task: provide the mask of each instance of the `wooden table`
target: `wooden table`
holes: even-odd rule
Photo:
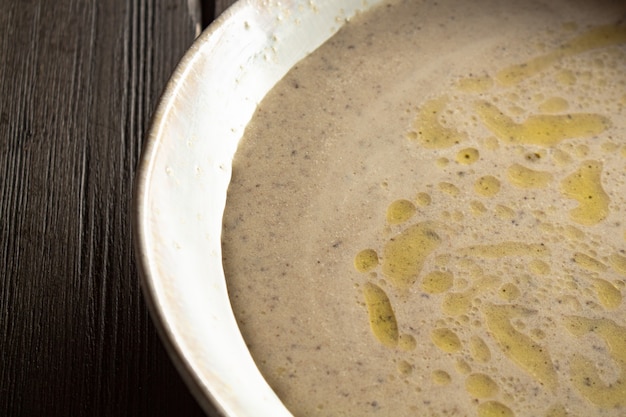
[[[161,344],[141,293],[133,251],[130,216],[133,179],[151,114],[174,67],[194,39],[199,9],[205,24],[233,1],[167,0],[0,0],[0,416],[200,416],[204,414],[192,397]]]

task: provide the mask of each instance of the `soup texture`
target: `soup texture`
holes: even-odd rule
[[[626,200],[626,5],[621,1],[392,0],[354,17],[321,47],[291,69],[259,105],[236,154],[223,225],[223,259],[229,293],[240,329],[262,374],[294,416],[546,416],[625,416],[626,408]]]

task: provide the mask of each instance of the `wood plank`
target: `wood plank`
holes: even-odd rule
[[[162,89],[176,64],[195,36],[186,3],[174,0],[71,1],[16,0],[0,2],[0,189],[0,369],[0,415],[91,416],[135,415],[139,416],[202,415],[161,345],[141,294],[132,249],[130,225],[130,204],[134,174],[148,122]]]
[[[215,0],[215,16],[218,16],[231,5],[236,1],[232,0]]]

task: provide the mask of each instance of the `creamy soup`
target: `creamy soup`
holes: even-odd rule
[[[223,258],[229,292],[239,325],[260,371],[295,416],[626,416],[626,201],[626,8],[623,1],[420,1],[396,0],[355,17],[319,49],[295,66],[261,103],[236,153],[223,226]]]

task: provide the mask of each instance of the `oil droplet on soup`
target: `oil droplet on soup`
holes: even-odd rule
[[[439,246],[441,240],[438,234],[434,231],[431,223],[418,223],[408,227],[399,234],[389,240],[384,247],[383,252],[382,272],[397,288],[408,288],[416,281],[421,271],[426,258]]]
[[[432,200],[429,194],[428,193],[420,192],[422,193],[418,193],[415,199],[416,204],[421,207],[423,207],[427,206],[431,204]]]
[[[543,113],[558,113],[566,111],[569,107],[569,103],[564,99],[560,97],[552,97],[542,102],[539,106],[539,110]]]
[[[356,256],[354,262],[355,267],[357,271],[362,272],[366,272],[373,269],[377,266],[379,262],[378,255],[376,251],[372,249],[366,249],[359,252]]]
[[[535,169],[528,168],[519,164],[512,164],[507,171],[508,181],[515,186],[522,188],[542,188],[548,186],[552,180],[553,176],[550,172],[534,170]]]
[[[522,64],[515,65],[500,71],[497,75],[498,81],[506,85],[518,83],[530,77],[536,76],[548,68],[555,63],[565,58],[591,50],[604,47],[621,44],[626,42],[626,28],[622,25],[607,25],[593,28],[568,42],[546,55],[540,56]]]
[[[491,175],[487,175],[482,177],[477,180],[474,186],[475,192],[481,196],[488,197],[493,197],[499,192],[500,188],[500,181],[495,177]]]
[[[498,386],[488,375],[478,373],[476,374],[472,374],[468,376],[465,382],[466,389],[470,395],[476,398],[489,398],[495,396],[499,389]]]
[[[493,104],[483,101],[476,104],[476,110],[487,127],[503,142],[513,144],[534,145],[548,147],[557,145],[564,140],[583,137],[592,137],[601,133],[608,129],[610,125],[609,120],[601,115],[584,113],[560,115],[531,115],[523,123],[517,123],[509,116],[504,113]]]
[[[441,309],[445,313],[452,316],[456,316],[470,312],[474,299],[479,295],[495,287],[500,281],[499,277],[491,276],[484,276],[476,281],[469,289],[463,292],[450,292],[445,295],[442,301]]]
[[[456,156],[456,161],[461,164],[465,164],[467,165],[475,163],[479,158],[479,151],[474,148],[465,148],[458,152]]]
[[[455,197],[459,195],[461,191],[460,190],[460,189],[453,184],[448,182],[440,182],[439,185],[439,189],[443,192],[453,197]]]
[[[453,283],[453,276],[450,272],[442,271],[433,271],[423,277],[421,285],[422,290],[430,294],[437,294],[442,293],[446,291],[452,287]]]
[[[564,195],[569,198],[576,200],[579,205],[570,211],[570,217],[579,224],[588,225],[593,225],[605,219],[608,214],[610,201],[609,197],[603,188],[601,180],[602,164],[597,161],[587,161],[582,164],[578,170],[563,180],[561,184],[561,188]]]
[[[511,283],[507,283],[500,287],[500,297],[504,300],[509,302],[513,301],[519,297],[521,293],[517,286]]]
[[[473,336],[470,340],[470,351],[472,356],[477,362],[484,363],[488,362],[491,358],[491,353],[487,345],[482,338],[477,336]]]
[[[466,136],[463,132],[451,127],[446,126],[440,121],[448,102],[448,98],[444,96],[440,97],[423,104],[413,125],[415,136],[415,140],[424,147],[430,149],[435,149],[448,148],[464,141]]]
[[[413,371],[414,368],[413,365],[408,362],[404,360],[403,360],[398,363],[398,371],[401,375],[406,376],[410,375]]]
[[[614,321],[607,319],[590,319],[578,316],[565,317],[565,325],[574,335],[581,337],[590,333],[595,334],[604,340],[608,346],[610,355],[620,369],[620,378],[609,384],[602,380],[592,361],[577,352],[573,355],[570,370],[570,374],[574,385],[582,395],[595,404],[603,408],[625,407],[626,403],[626,382],[623,378],[626,370],[626,340],[624,336],[626,332],[626,327],[617,325]]]
[[[515,415],[511,409],[503,404],[499,402],[495,401],[489,401],[481,403],[478,407],[478,417],[514,417]]]
[[[463,375],[467,375],[471,373],[472,372],[472,368],[471,367],[465,360],[460,358],[461,359],[457,359],[455,364],[455,368],[459,374]]]
[[[401,199],[402,200],[397,200],[390,204],[387,210],[387,219],[389,223],[393,224],[397,224],[402,223],[410,219],[416,212],[416,208],[414,204],[409,200]]]
[[[434,329],[431,333],[431,339],[434,344],[440,349],[445,352],[450,353],[458,352],[461,348],[461,342],[459,338],[452,330],[445,328]]]
[[[478,76],[463,78],[459,80],[457,84],[457,88],[461,91],[469,93],[480,93],[488,91],[492,87],[494,83],[492,77],[486,76]]]
[[[450,384],[451,380],[451,379],[450,375],[446,372],[442,370],[435,370],[437,371],[433,371],[432,376],[433,382],[438,385],[446,385]]]
[[[530,314],[534,312],[512,305],[506,305],[486,304],[482,310],[485,317],[486,323],[494,338],[500,345],[505,355],[515,361],[518,365],[541,383],[551,390],[555,390],[557,386],[557,377],[552,360],[547,348],[536,343],[528,336],[515,329],[511,322],[514,318]]]
[[[594,287],[596,291],[598,298],[600,302],[605,308],[609,310],[613,310],[617,308],[621,305],[622,300],[622,296],[621,291],[609,282],[603,279],[594,279]]]
[[[373,333],[376,337],[383,345],[392,347],[397,345],[399,337],[398,327],[394,312],[389,299],[383,289],[376,285],[368,282],[364,287],[363,291],[368,312],[370,325]]]
[[[626,276],[626,256],[623,256],[616,253],[612,253],[609,258],[609,261],[611,265],[616,271],[625,276]]]
[[[398,346],[401,350],[406,351],[410,351],[415,349],[417,345],[417,342],[413,336],[409,334],[400,334],[398,340]]]
[[[498,218],[506,220],[511,220],[515,218],[516,216],[516,212],[512,209],[509,207],[499,204],[495,206],[495,214]]]
[[[572,258],[573,262],[578,266],[591,272],[597,272],[601,273],[606,271],[608,267],[605,264],[591,256],[584,253],[579,252],[575,252]]]

